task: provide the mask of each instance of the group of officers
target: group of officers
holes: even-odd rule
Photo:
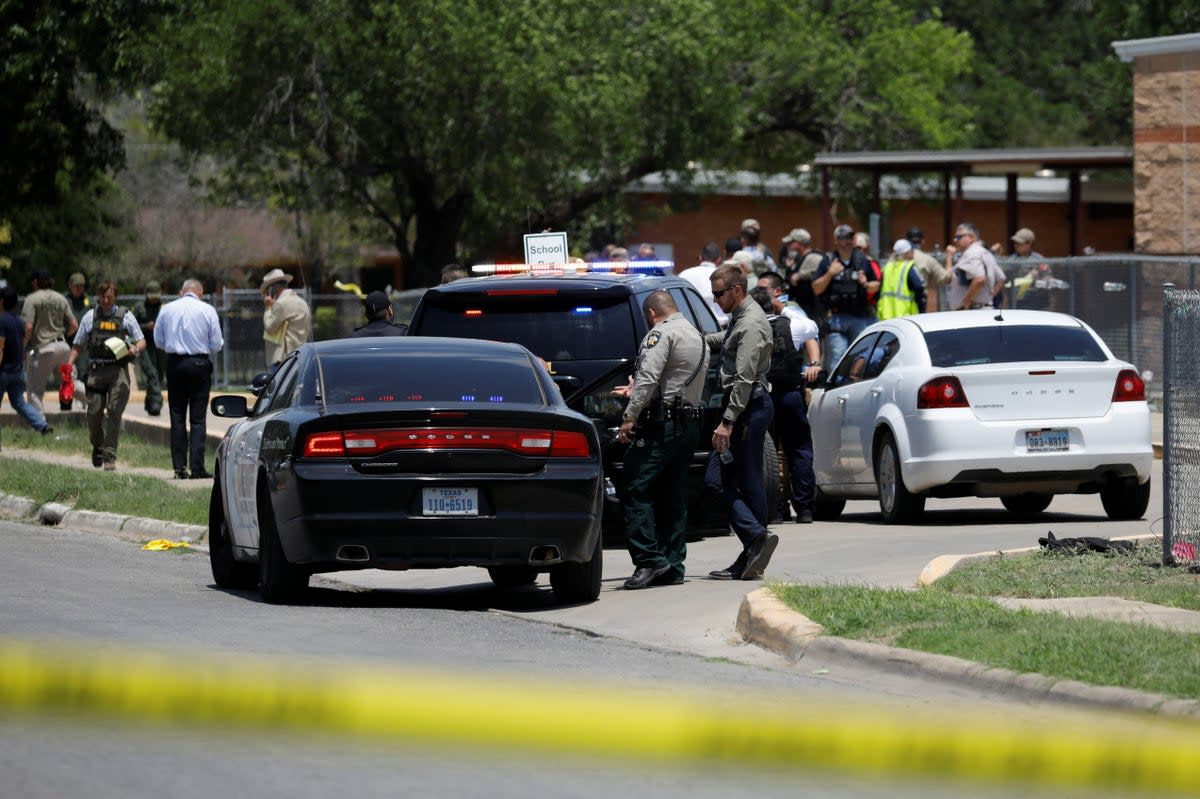
[[[767,528],[769,518],[763,468],[763,442],[775,416],[775,406],[787,391],[803,391],[803,386],[771,386],[767,380],[773,349],[773,331],[766,310],[750,295],[746,271],[728,262],[710,273],[713,300],[729,318],[725,331],[703,335],[682,315],[668,291],[656,290],[646,297],[643,307],[650,330],[641,342],[634,374],[627,385],[615,387],[614,393],[629,398],[618,433],[619,440],[629,444],[623,464],[622,502],[627,543],[635,569],[624,585],[628,590],[683,583],[685,573],[688,469],[704,416],[702,393],[710,352],[719,358],[720,385],[726,399],[720,420],[711,433],[712,451],[706,473],[706,485],[720,495],[742,549],[730,566],[709,573],[710,579],[749,580],[761,578],[779,541]],[[808,479],[811,486],[811,442]]]

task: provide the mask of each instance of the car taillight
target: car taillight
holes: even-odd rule
[[[931,409],[961,407],[970,407],[958,377],[950,376],[942,376],[931,380],[919,387],[917,394],[917,409]]]
[[[589,457],[591,446],[586,435],[577,432],[502,428],[420,428],[416,429],[357,430],[333,433],[314,433],[305,440],[304,457],[369,457],[393,450],[415,450],[434,451],[476,449],[502,450],[524,455],[559,457]]]
[[[1112,402],[1135,401],[1145,401],[1145,383],[1135,370],[1125,369],[1118,374],[1112,398]]]

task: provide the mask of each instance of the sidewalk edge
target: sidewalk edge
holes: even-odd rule
[[[992,558],[1023,553],[1038,550],[1039,546],[1026,547],[966,554],[942,555],[930,560],[921,571],[916,582],[917,586],[928,586],[960,567],[967,564]],[[1120,541],[1134,541],[1150,539],[1160,539],[1161,535],[1150,533],[1127,536],[1113,537],[1109,540]]]
[[[57,503],[47,503],[39,507],[33,500],[0,492],[0,518],[40,524],[49,527],[67,527],[86,532],[113,536],[132,541],[140,541],[158,537],[188,538],[193,545],[206,539],[208,528],[203,525],[191,525],[175,522],[82,509],[71,509]]]
[[[1099,686],[1032,673],[1022,673],[988,666],[960,658],[823,635],[823,627],[785,605],[769,588],[760,588],[746,595],[739,609],[736,628],[746,641],[782,655],[796,663],[807,657],[858,663],[868,662],[876,667],[900,674],[930,676],[975,688],[1021,696],[1031,700],[1052,700],[1068,703],[1145,712],[1161,715],[1200,718],[1200,702],[1124,688]]]

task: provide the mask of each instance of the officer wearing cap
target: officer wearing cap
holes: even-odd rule
[[[939,310],[939,301],[940,287],[949,283],[952,277],[950,271],[931,255],[922,249],[924,234],[920,227],[914,226],[909,228],[905,237],[912,244],[911,254],[918,272],[926,289],[926,312],[935,312]]]
[[[88,311],[79,324],[67,362],[74,368],[80,355],[85,349],[89,356],[89,367],[85,379],[88,424],[93,466],[110,471],[116,469],[116,456],[122,416],[127,403],[130,387],[128,363],[145,349],[145,339],[134,315],[122,306],[116,305],[117,287],[114,281],[104,280],[98,286],[99,305]]]
[[[369,293],[363,300],[364,311],[368,320],[367,324],[359,327],[354,330],[350,337],[403,336],[407,334],[407,326],[393,323],[394,311],[392,304],[386,293],[382,291],[377,290]]]
[[[763,466],[763,447],[766,434],[774,419],[774,408],[766,385],[774,341],[771,326],[757,302],[748,295],[746,275],[737,265],[726,263],[713,272],[710,279],[714,298],[731,317],[727,331],[707,334],[705,340],[711,350],[720,352],[720,384],[725,395],[725,403],[720,422],[712,434],[712,452],[706,473],[706,484],[721,493],[732,526],[744,549],[731,566],[709,573],[712,579],[759,579],[765,569],[778,542],[778,537],[767,530],[768,512]]]
[[[75,272],[70,275],[68,281],[68,290],[62,294],[69,303],[73,315],[77,323],[94,306],[94,302],[86,290],[88,280],[82,272]],[[87,366],[87,355],[84,351],[80,355],[76,365],[78,373],[82,374],[86,372]],[[81,398],[80,406],[83,406],[82,398],[85,394],[85,389],[81,381],[76,381],[75,395]],[[66,336],[69,343],[73,338],[73,331]]]
[[[612,394],[630,397],[618,433],[618,441],[631,444],[624,455],[622,474],[622,501],[627,543],[636,571],[624,582],[625,589],[641,589],[651,585],[682,584],[685,574],[688,466],[696,446],[703,409],[701,402],[708,353],[702,334],[685,318],[668,292],[656,289],[647,296],[642,307],[650,329],[640,345],[635,372],[627,385],[615,387]]]
[[[139,386],[145,390],[144,407],[149,416],[159,416],[163,405],[162,394],[162,383],[166,375],[166,364],[164,355],[154,342],[154,330],[162,306],[161,295],[161,284],[154,279],[145,284],[144,299],[136,304],[133,311],[147,343],[146,349],[135,362]]]

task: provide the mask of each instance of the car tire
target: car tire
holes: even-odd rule
[[[550,583],[556,599],[562,604],[580,604],[594,602],[598,597],[601,589],[603,552],[601,537],[597,535],[597,540],[591,559],[583,563],[563,563],[550,568]]]
[[[1144,484],[1138,484],[1135,477],[1113,482],[1100,492],[1101,499],[1104,509],[1110,520],[1133,520],[1142,518],[1148,508],[1151,486],[1149,478]]]
[[[1004,507],[1012,513],[1025,515],[1041,513],[1049,506],[1053,498],[1052,494],[1032,493],[1023,493],[1017,495],[1001,497],[1001,501]]]
[[[500,588],[516,588],[526,586],[536,582],[538,571],[532,567],[516,565],[501,565],[487,568],[488,574],[495,585]]]
[[[895,524],[911,522],[918,518],[924,510],[925,497],[910,493],[904,483],[897,446],[892,436],[888,433],[881,440],[876,451],[875,468],[880,507],[884,520],[889,524]]]
[[[309,576],[306,571],[288,562],[280,541],[270,500],[265,488],[259,488],[258,507],[260,534],[259,549],[259,591],[263,600],[270,604],[287,604],[297,599],[307,587]]]
[[[764,436],[763,455],[764,485],[769,520],[775,522],[781,519],[780,511],[783,495],[783,483],[781,471],[781,461],[775,440],[769,433]]]
[[[254,588],[258,581],[258,571],[252,563],[245,563],[234,560],[233,547],[224,511],[219,477],[215,481],[211,492],[208,525],[208,541],[211,570],[215,584],[222,589],[244,590]]]
[[[824,493],[818,486],[814,492],[814,504],[813,517],[814,521],[836,521],[842,513],[846,504],[846,500],[842,498],[832,497]]]

